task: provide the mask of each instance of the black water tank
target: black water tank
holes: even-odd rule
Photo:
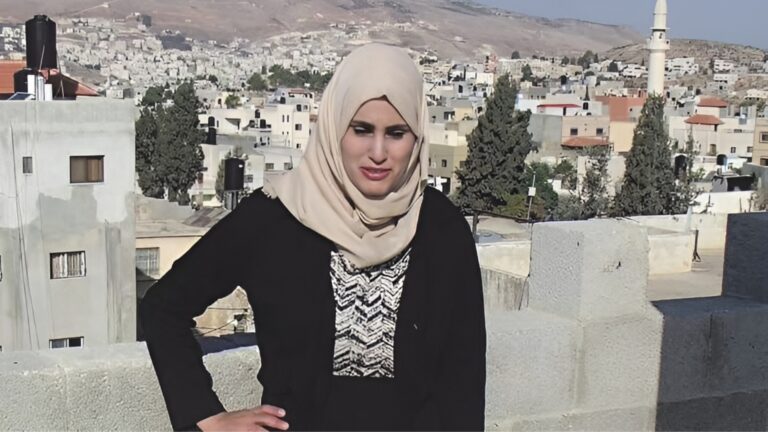
[[[719,154],[718,156],[717,154],[716,164],[719,166],[725,166],[727,161],[727,156],[723,154]]]
[[[208,127],[206,140],[206,144],[216,145],[217,143],[217,129],[214,127]]]
[[[225,161],[224,190],[227,191],[239,191],[244,189],[244,171],[245,163],[243,160],[236,158],[230,158]]]
[[[683,178],[687,173],[687,157],[681,154],[675,157],[674,162],[674,169],[675,177],[679,179],[683,179]]]
[[[34,71],[25,68],[16,72],[13,77],[14,81],[14,92],[28,93],[28,75],[38,75]],[[34,88],[32,92],[34,94]]]
[[[266,129],[267,125],[266,119],[260,119],[259,126],[260,129]]]
[[[55,22],[45,15],[37,15],[32,19],[28,20],[25,25],[27,50],[27,67],[31,69],[50,69],[57,68],[56,26]]]
[[[209,116],[208,119],[208,126],[211,127],[215,127],[216,125],[216,121],[215,117],[211,116]]]

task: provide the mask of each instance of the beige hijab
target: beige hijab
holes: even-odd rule
[[[422,77],[411,58],[400,48],[378,44],[370,44],[355,50],[340,63],[324,94],[319,110],[317,129],[299,166],[292,171],[270,176],[265,179],[264,192],[272,198],[279,198],[291,213],[304,225],[335,243],[344,256],[358,267],[367,267],[385,262],[399,254],[409,245],[415,234],[428,174],[427,108]],[[342,164],[340,141],[360,106],[369,100],[385,97],[395,107],[417,137],[414,149],[400,186],[384,198],[376,200],[366,198],[350,181]]]

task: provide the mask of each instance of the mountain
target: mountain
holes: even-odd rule
[[[763,49],[746,46],[711,41],[684,39],[674,39],[670,41],[671,48],[667,54],[667,58],[688,57],[694,57],[696,62],[701,66],[707,68],[711,59],[721,59],[741,64],[748,64],[754,61],[764,62],[766,53]],[[608,58],[625,62],[639,64],[642,60],[647,58],[648,54],[645,48],[645,43],[637,43],[619,47],[606,51],[600,58]]]
[[[516,50],[524,54],[580,54],[587,50],[600,51],[640,41],[643,37],[629,28],[568,19],[551,20],[483,6],[467,0],[191,0],[115,0],[104,2],[90,0],[0,0],[0,21],[21,23],[38,12],[54,17],[90,17],[123,18],[137,11],[152,16],[152,30],[158,32],[165,29],[178,30],[191,37],[224,41],[237,37],[258,41],[275,35],[293,32],[306,32],[327,29],[331,23],[368,22],[412,23],[404,29],[389,27],[385,31],[368,35],[371,39],[406,45],[416,49],[431,49],[445,56],[470,56],[487,54],[491,46],[499,56],[507,56]]]

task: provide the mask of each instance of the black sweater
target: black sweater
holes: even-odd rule
[[[257,190],[199,240],[148,292],[140,306],[140,319],[174,430],[194,428],[197,422],[225,410],[213,390],[211,377],[203,366],[201,350],[189,328],[194,327],[193,318],[202,314],[209,305],[242,286],[253,309],[262,366],[257,376],[263,387],[262,403],[283,407],[292,430],[314,429],[327,394],[332,373],[335,326],[335,307],[330,278],[330,258],[335,244],[299,223],[278,200],[269,199]],[[395,385],[397,397],[406,415],[402,423],[415,430],[480,430],[484,429],[486,337],[480,271],[474,242],[466,221],[443,194],[427,187],[412,249],[395,330]]]

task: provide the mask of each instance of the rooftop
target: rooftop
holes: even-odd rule
[[[712,97],[704,97],[699,100],[698,106],[701,107],[724,108],[728,108],[728,103],[720,98]]]
[[[607,146],[611,144],[608,140],[603,138],[581,137],[574,137],[569,139],[562,144],[563,147],[574,148],[582,148],[602,146]]]
[[[690,124],[705,125],[714,126],[724,124],[718,117],[712,115],[696,114],[685,120],[685,123]]]

